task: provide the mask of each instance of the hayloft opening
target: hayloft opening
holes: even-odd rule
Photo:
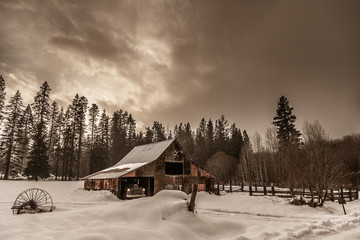
[[[182,175],[183,173],[183,163],[181,162],[165,162],[165,174],[168,175]]]

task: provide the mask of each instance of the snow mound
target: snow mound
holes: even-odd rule
[[[123,201],[118,199],[108,191],[87,191],[83,189],[83,182],[7,181],[0,181],[1,194],[0,199],[0,239],[25,239],[29,240],[46,239],[66,240],[71,239],[79,240],[142,239],[203,239],[210,240],[231,239],[235,240],[260,239],[357,239],[360,234],[360,217],[359,200],[346,203],[346,209],[349,214],[344,216],[342,206],[336,203],[326,202],[324,207],[315,209],[307,206],[296,206],[289,204],[288,200],[270,196],[255,196],[251,197],[246,193],[229,193],[222,196],[217,196],[202,192],[197,193],[195,213],[188,211],[188,202],[191,196],[179,191],[164,190],[152,197],[148,197]],[[38,214],[25,214],[13,216],[10,208],[17,195],[25,189],[34,187],[40,188],[50,193],[57,208],[55,212]]]

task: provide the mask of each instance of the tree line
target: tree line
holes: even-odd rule
[[[35,96],[32,104],[24,106],[20,90],[5,103],[5,79],[0,76],[0,116],[1,128],[0,149],[1,155],[0,176],[5,179],[26,176],[31,179],[49,178],[64,180],[77,179],[88,174],[101,170],[118,162],[135,146],[173,138],[177,138],[194,162],[203,167],[215,175],[221,184],[230,183],[248,184],[254,186],[263,186],[273,184],[293,188],[308,188],[319,191],[343,184],[358,186],[360,167],[360,135],[347,136],[341,139],[331,140],[319,122],[305,122],[301,133],[295,126],[296,117],[287,98],[281,97],[278,102],[272,126],[266,130],[264,141],[256,131],[251,137],[246,130],[241,131],[234,123],[230,124],[223,114],[216,120],[202,118],[194,131],[189,123],[177,123],[173,130],[166,130],[162,123],[154,121],[152,127],[146,127],[144,131],[136,132],[136,122],[131,113],[121,109],[114,111],[110,117],[105,109],[101,110],[96,103],[89,104],[87,98],[76,94],[72,102],[65,108],[60,106],[50,98],[51,89],[47,82],[44,82]]]

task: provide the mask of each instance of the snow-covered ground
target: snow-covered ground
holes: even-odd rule
[[[316,209],[305,206],[298,206],[290,205],[286,199],[268,196],[257,196],[251,197],[244,193],[227,194],[219,197],[202,192],[197,195],[196,204],[196,214],[187,211],[187,200],[191,197],[180,191],[163,191],[152,197],[123,201],[119,200],[108,191],[86,191],[82,189],[84,182],[60,182],[0,181],[0,239],[8,240],[15,239],[40,240],[53,239],[103,240],[118,239],[283,239],[360,239],[360,200],[350,202],[345,205],[348,215],[344,216],[341,204],[326,202],[325,207]],[[19,193],[28,188],[34,187],[42,188],[51,194],[57,209],[50,213],[13,215],[10,208]]]

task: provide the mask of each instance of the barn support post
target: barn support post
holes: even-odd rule
[[[146,196],[150,196],[150,178],[148,178],[146,179],[145,194]]]
[[[120,194],[120,198],[121,200],[125,200],[128,198],[126,197],[127,191],[126,182],[124,182],[120,177],[120,187],[121,185]]]
[[[195,201],[198,188],[198,186],[199,185],[195,184],[193,186],[191,197],[190,203],[188,207],[189,211],[190,211],[194,212],[195,208]]]
[[[121,198],[121,178],[118,178],[117,181],[118,181],[117,192],[117,196],[120,200]]]

